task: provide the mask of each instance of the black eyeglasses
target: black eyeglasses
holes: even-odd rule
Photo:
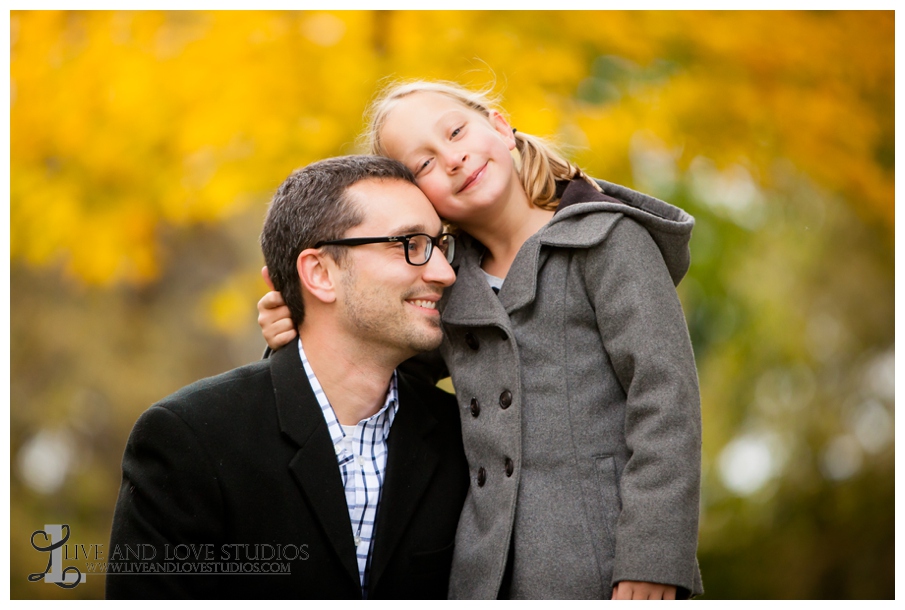
[[[423,266],[430,260],[434,247],[438,248],[445,256],[448,262],[452,262],[455,250],[455,238],[453,234],[443,233],[436,237],[421,233],[416,233],[401,236],[379,237],[369,237],[349,238],[317,242],[314,247],[319,248],[325,245],[356,246],[377,243],[402,242],[407,263],[414,266]]]

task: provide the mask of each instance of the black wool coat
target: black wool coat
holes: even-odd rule
[[[138,418],[123,457],[123,478],[107,556],[107,598],[305,598],[338,599],[362,597],[352,531],[336,456],[323,416],[303,369],[295,342],[266,359],[193,384],[152,406]],[[388,439],[388,459],[374,534],[368,598],[446,598],[456,526],[469,482],[455,398],[437,388],[399,372],[399,408]]]

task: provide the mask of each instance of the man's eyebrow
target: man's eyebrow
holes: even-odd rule
[[[436,235],[425,228],[424,224],[416,224],[412,225],[407,225],[396,228],[389,232],[388,235],[397,236],[402,235],[406,235],[414,233],[424,233],[432,235]],[[436,234],[442,233],[442,224],[440,229]]]

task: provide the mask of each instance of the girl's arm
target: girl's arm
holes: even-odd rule
[[[635,581],[656,582],[680,587],[695,595],[700,588],[696,558],[701,474],[701,418],[699,389],[694,357],[682,308],[661,254],[647,230],[632,220],[624,217],[616,223],[603,244],[588,251],[585,270],[586,285],[595,308],[598,328],[610,363],[626,395],[624,435],[630,455],[621,475],[620,490],[622,509],[617,523],[614,583],[623,581],[614,593],[617,598],[635,597]]]
[[[271,290],[260,299],[257,305],[259,314],[258,322],[262,329],[262,333],[269,348],[265,353],[264,358],[268,356],[271,350],[275,350],[290,342],[297,334],[296,328],[291,318],[291,314],[280,293],[276,291],[270,278],[268,269],[265,265],[261,271],[262,277]]]
[[[269,291],[258,302],[258,322],[261,327],[264,338],[270,348],[276,350],[296,338],[297,332],[289,311],[280,293],[276,291]]]

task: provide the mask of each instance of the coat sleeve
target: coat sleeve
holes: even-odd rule
[[[207,598],[216,597],[215,576],[177,575],[166,570],[176,562],[166,560],[174,556],[176,545],[212,545],[221,539],[223,502],[216,475],[194,432],[176,413],[166,407],[155,405],[143,413],[133,428],[124,453],[122,485],[115,509],[109,549],[105,595],[108,599]]]
[[[633,220],[624,217],[616,222],[606,240],[588,250],[584,277],[594,308],[603,344],[626,397],[624,430],[628,456],[620,477],[621,510],[617,524],[613,585],[626,579],[679,586],[686,595],[702,593],[696,558],[700,493],[701,445],[700,395],[694,357],[682,308],[661,254],[648,232]]]

